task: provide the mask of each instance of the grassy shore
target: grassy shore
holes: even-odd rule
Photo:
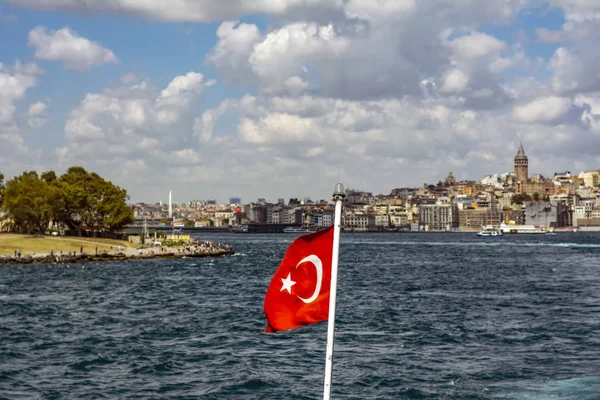
[[[135,247],[136,246],[126,241],[121,240],[97,238],[63,237],[46,236],[40,237],[35,237],[23,235],[11,234],[0,234],[0,255],[13,255],[15,250],[21,250],[23,255],[30,255],[43,253],[48,254],[52,251],[57,254],[62,250],[65,254],[70,251],[79,253],[82,246],[84,253],[94,254],[97,246],[99,252],[110,251],[111,246],[116,249],[119,246],[127,248]]]

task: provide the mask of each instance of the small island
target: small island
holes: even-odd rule
[[[126,190],[81,167],[73,166],[60,176],[53,171],[46,171],[39,175],[34,171],[28,171],[4,183],[4,177],[0,172],[0,233],[0,248],[0,264],[78,263],[83,262],[162,258],[207,257],[230,255],[234,253],[229,245],[206,241],[199,241],[186,235],[160,238],[145,236],[129,237],[129,241],[120,239],[128,237],[119,232],[124,226],[133,222],[133,209],[125,203],[129,197]]]
[[[151,245],[141,246],[127,241],[114,239],[52,236],[30,236],[14,234],[0,234],[0,264],[33,264],[56,263],[73,263],[146,259],[159,259],[214,257],[235,254],[230,245],[206,241],[198,241],[192,238],[188,241],[182,242],[165,241],[163,245],[156,242]]]

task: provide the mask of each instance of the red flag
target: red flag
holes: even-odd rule
[[[289,247],[280,265],[274,275],[266,294],[264,308],[268,324],[266,331],[273,332],[300,327],[304,325],[328,320],[333,238],[333,226],[312,234],[300,236]]]

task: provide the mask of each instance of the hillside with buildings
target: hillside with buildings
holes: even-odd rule
[[[529,160],[521,143],[514,160],[514,172],[489,175],[478,181],[457,181],[451,171],[443,181],[414,188],[396,188],[386,195],[359,190],[347,189],[342,219],[344,230],[360,232],[367,231],[478,231],[482,225],[498,225],[502,222],[509,224],[528,224],[558,230],[570,230],[574,227],[584,230],[600,230],[600,170],[584,171],[574,175],[567,171],[554,173],[553,177],[545,177],[539,174],[529,174]],[[168,205],[160,203],[154,204],[133,204],[136,220],[178,227],[231,227],[246,231],[248,226],[299,226],[316,229],[333,225],[333,204],[326,200],[316,201],[293,198],[286,202],[280,198],[275,204],[263,198],[243,205],[240,198],[230,198],[230,204],[220,205],[213,201],[193,201],[189,203],[173,205],[173,217],[168,219]]]

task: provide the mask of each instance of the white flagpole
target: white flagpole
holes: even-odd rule
[[[339,245],[341,225],[341,220],[342,202],[345,196],[344,187],[341,183],[337,183],[332,199],[335,201],[335,214],[334,225],[331,272],[330,295],[328,323],[326,359],[326,363],[324,383],[324,391],[323,400],[329,400],[331,397],[331,391],[335,330],[336,293],[337,287],[337,278],[339,251]]]

